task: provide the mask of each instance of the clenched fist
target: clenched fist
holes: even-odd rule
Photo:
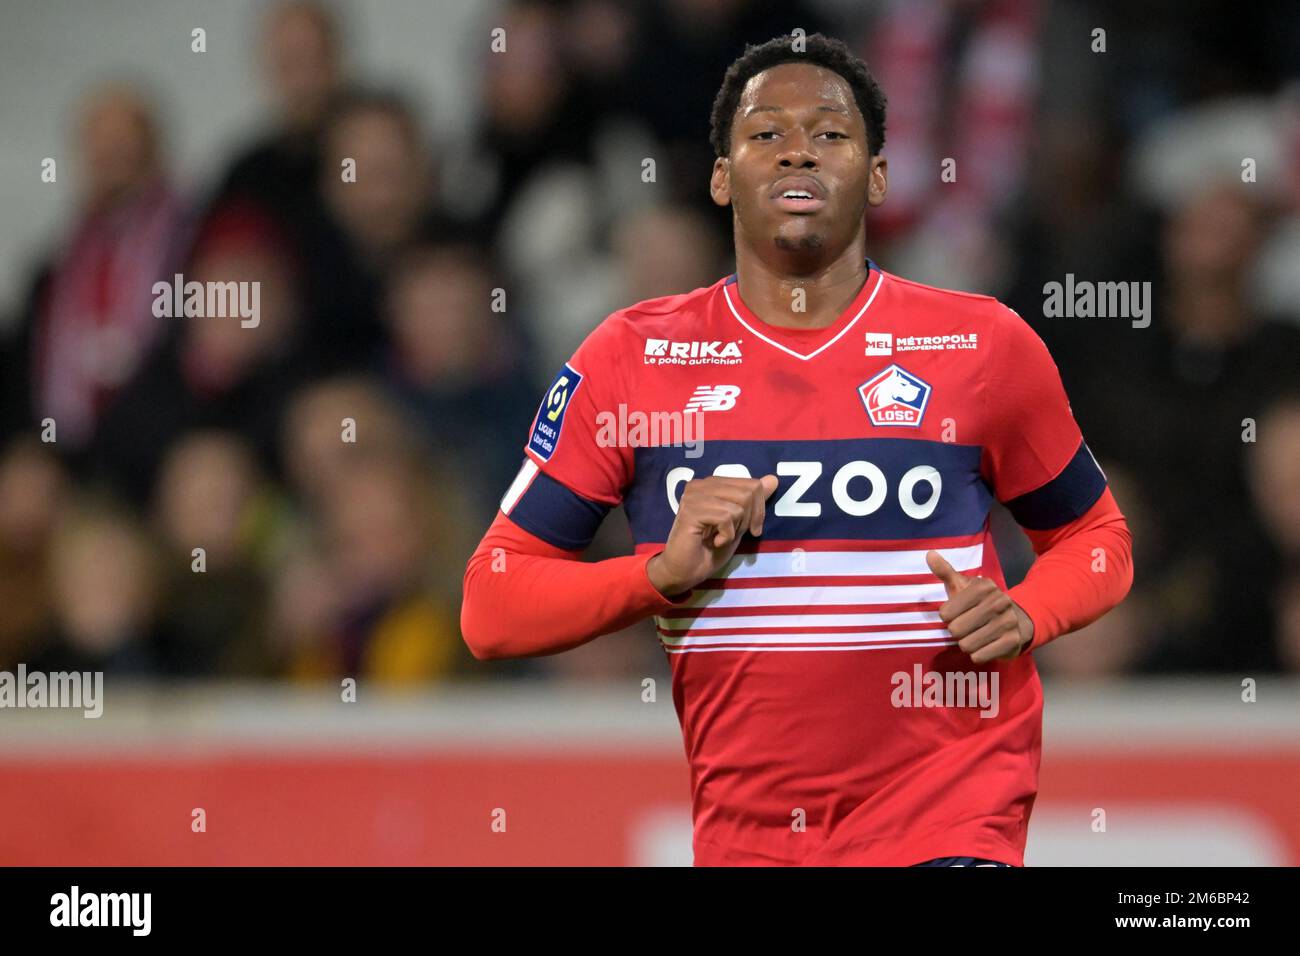
[[[681,594],[716,574],[734,554],[744,533],[761,535],[765,517],[765,501],[778,487],[778,477],[770,474],[757,479],[712,476],[688,481],[682,491],[678,511],[664,550],[647,563],[647,572],[652,583],[661,594],[671,597]]]
[[[967,576],[957,571],[938,552],[931,550],[925,555],[929,568],[944,584],[948,599],[937,612],[963,652],[970,654],[973,663],[983,663],[993,660],[1008,660],[1017,657],[1033,638],[1033,623],[1025,612],[990,579],[982,576]]]

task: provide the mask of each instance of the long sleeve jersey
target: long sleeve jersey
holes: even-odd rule
[[[1132,578],[1130,532],[1072,416],[1058,373],[1042,341],[1016,314],[992,298],[931,288],[884,272],[868,260],[866,281],[854,301],[828,328],[795,329],[765,324],[739,298],[735,275],[689,293],[646,301],[612,314],[589,335],[546,392],[526,438],[523,465],[467,569],[461,630],[476,657],[492,658],[556,653],[651,616],[672,670],[674,702],[690,767],[696,864],[908,865],[941,856],[978,856],[1020,865],[1036,791],[1041,744],[1042,693],[1031,650],[1098,617],[1124,597]],[[925,552],[937,549],[957,570],[1005,584],[989,531],[992,500],[1003,502],[1027,533],[1038,557],[1025,580],[1008,592],[1034,622],[1033,643],[1015,659],[976,664],[959,648],[938,614],[947,592],[925,563]],[[663,596],[650,583],[645,566],[665,545],[685,482],[710,475],[759,477],[777,475],[760,538],[746,535],[728,564],[685,595]],[[622,504],[634,538],[634,554],[595,563],[580,559],[608,510]]]

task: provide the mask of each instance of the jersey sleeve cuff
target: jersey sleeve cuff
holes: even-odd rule
[[[679,609],[686,604],[694,593],[694,589],[689,590],[673,599],[664,596],[651,581],[648,575],[648,563],[663,550],[660,550],[643,556],[635,570],[635,586],[637,595],[646,602],[646,611],[651,614]]]
[[[1022,649],[1019,656],[1023,656],[1040,647],[1058,635],[1048,635],[1048,619],[1045,609],[1032,597],[1032,589],[1027,590],[1023,582],[1008,589],[1007,594],[1012,600],[1029,618],[1033,625],[1033,637]]]

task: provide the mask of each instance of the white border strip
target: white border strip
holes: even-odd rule
[[[946,587],[936,579],[934,584],[912,585],[831,585],[719,588],[698,590],[680,606],[694,609],[707,607],[724,608],[766,606],[783,606],[800,609],[825,604],[866,606],[887,604],[944,603],[947,599]]]
[[[676,617],[657,617],[658,624],[668,630],[691,630],[697,632],[713,630],[730,630],[747,627],[804,627],[808,626],[857,627],[876,625],[939,624],[943,622],[937,611],[905,611],[901,612],[813,614],[781,614],[719,617],[704,616],[684,618]]]
[[[798,550],[753,552],[734,556],[712,578],[742,578],[818,576],[859,576],[932,575],[925,558],[929,550],[935,550],[957,570],[964,572],[978,572],[983,562],[983,543],[966,547],[899,551],[895,550],[825,551]],[[799,567],[794,569],[796,555]]]
[[[936,641],[956,643],[946,627],[922,629],[863,632],[811,633],[805,632],[763,633],[709,633],[678,636],[660,636],[661,643],[670,648],[706,646],[720,644],[773,645],[852,645],[858,647],[889,645],[894,646],[898,642],[920,645]]]
[[[525,457],[520,469],[513,481],[500,502],[500,510],[508,516],[519,499],[528,488],[540,469],[531,457]]]

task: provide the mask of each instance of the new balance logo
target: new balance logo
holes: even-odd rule
[[[727,385],[709,386],[705,385],[697,388],[684,408],[685,412],[700,411],[725,411],[734,408],[737,397],[741,390],[739,386]]]

